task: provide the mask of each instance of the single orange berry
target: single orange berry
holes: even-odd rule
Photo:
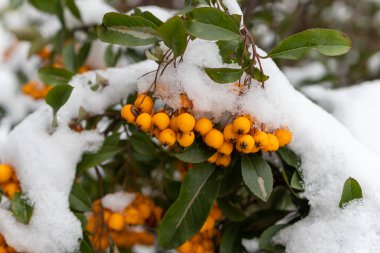
[[[3,191],[9,199],[13,199],[14,194],[21,191],[21,190],[18,184],[14,183],[9,183],[4,186]]]
[[[165,146],[171,146],[175,144],[176,140],[176,133],[171,129],[169,128],[164,130],[159,133],[158,140],[161,141],[159,142]]]
[[[233,123],[232,122],[234,132],[238,134],[239,135],[244,135],[248,133],[252,125],[251,121],[246,117],[244,116],[240,116],[234,120]]]
[[[170,119],[170,123],[169,128],[176,132],[178,131],[177,116],[175,116]]]
[[[213,129],[209,131],[210,132],[206,134],[204,138],[204,141],[206,144],[207,145],[215,149],[216,149],[220,148],[223,144],[224,143],[224,139],[223,135],[220,131],[216,129]]]
[[[215,152],[212,156],[208,158],[207,162],[211,163],[215,163],[218,157],[218,152]]]
[[[124,225],[124,219],[123,215],[122,215],[118,213],[112,213],[108,219],[107,224],[109,228],[114,230],[119,231],[123,229]]]
[[[165,112],[157,112],[152,118],[153,129],[158,129],[162,131],[163,130],[169,127],[170,121],[170,119],[167,113]]]
[[[232,124],[228,124],[223,130],[223,135],[225,140],[231,143],[233,143],[237,141],[238,135],[234,132],[233,127],[233,125]]]
[[[217,151],[222,154],[226,155],[230,155],[233,151],[233,144],[226,141],[222,144],[222,145]]]
[[[0,164],[0,183],[5,183],[9,181],[11,179],[12,175],[12,167],[10,165],[4,164]]]
[[[150,114],[146,113],[141,113],[141,114],[137,116],[136,121],[136,126],[142,131],[147,132],[151,130],[152,126],[152,118]]]
[[[277,138],[279,142],[279,146],[281,147],[286,145],[290,143],[292,139],[292,134],[289,130],[285,129],[278,129],[274,134]]]
[[[200,231],[201,233],[207,230],[213,229],[215,226],[215,220],[212,216],[208,216]]]
[[[195,131],[199,133],[202,136],[206,135],[213,127],[212,121],[204,117],[197,120],[195,126]]]
[[[181,145],[183,147],[187,147],[191,145],[194,142],[195,138],[194,132],[190,131],[192,132],[181,132],[177,134],[177,140],[180,146]]]
[[[246,134],[239,138],[236,144],[236,149],[240,152],[244,153],[248,153],[251,152],[251,151],[255,145],[255,141],[253,137],[250,135]]]
[[[259,132],[255,132],[253,136],[255,140],[255,146],[259,148],[261,148],[267,146],[269,141],[267,133],[263,131],[257,131]]]
[[[135,116],[133,105],[129,104],[128,104],[124,106],[123,106],[121,110],[121,114],[122,118],[123,118],[129,123],[134,123],[136,120],[136,114]]]
[[[145,113],[151,113],[153,110],[153,104],[154,104],[152,99],[149,95],[145,94],[139,94],[136,99],[134,103],[134,105],[140,112]]]
[[[277,138],[274,134],[268,134],[268,144],[267,146],[262,148],[264,151],[271,152],[277,151],[279,147],[279,142]]]
[[[215,163],[218,166],[227,167],[231,162],[231,156],[229,155],[219,154],[217,159]]]
[[[189,132],[193,130],[195,125],[195,117],[188,113],[181,113],[177,118],[177,125],[179,130],[183,132]]]

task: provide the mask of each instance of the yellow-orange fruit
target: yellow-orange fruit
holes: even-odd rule
[[[279,146],[279,142],[277,138],[274,134],[268,134],[268,144],[267,146],[262,148],[264,151],[271,152],[273,152],[277,150],[278,150]]]
[[[257,131],[259,132],[255,132],[253,136],[255,140],[255,146],[259,148],[266,147],[268,145],[269,141],[267,133],[263,131]]]
[[[158,129],[162,131],[163,130],[169,127],[170,121],[170,119],[167,113],[163,112],[157,112],[152,118],[153,129]]]
[[[188,241],[186,242],[176,249],[181,253],[192,253],[192,244]]]
[[[195,126],[195,131],[199,133],[202,136],[206,135],[213,127],[212,121],[204,117],[197,120]]]
[[[14,194],[21,191],[21,190],[18,184],[14,183],[9,183],[4,186],[3,191],[7,196],[9,199],[13,199]]]
[[[222,144],[222,145],[217,151],[222,154],[226,155],[230,155],[233,151],[233,144],[226,141]]]
[[[212,129],[206,134],[204,138],[204,142],[210,147],[215,148],[213,149],[218,149],[222,146],[224,142],[224,138],[223,133],[216,129]]]
[[[118,231],[122,230],[124,226],[124,219],[123,215],[122,215],[118,213],[112,213],[109,218],[107,222],[108,227],[111,229]]]
[[[259,151],[260,151],[260,147],[257,147],[255,144],[254,146],[250,152],[251,153],[255,153]]]
[[[134,123],[136,120],[136,116],[133,111],[133,105],[129,104],[128,104],[124,106],[123,106],[121,110],[121,116],[129,123]]]
[[[5,183],[9,181],[11,179],[12,175],[12,167],[10,165],[4,164],[0,164],[0,183]]]
[[[213,229],[215,225],[215,220],[212,216],[208,216],[200,231],[201,233],[207,230]]]
[[[152,118],[150,114],[146,113],[141,113],[141,114],[137,116],[136,121],[136,126],[142,131],[147,132],[151,130],[152,126]]]
[[[239,135],[244,135],[248,133],[252,125],[251,121],[246,117],[244,116],[240,116],[234,120],[232,124],[233,126],[233,131]]]
[[[290,131],[286,129],[279,129],[274,133],[277,138],[279,142],[279,146],[281,147],[286,145],[290,143],[292,139],[292,135]]]
[[[207,162],[211,163],[215,163],[218,157],[218,152],[215,152],[212,156],[208,158]]]
[[[219,154],[215,163],[217,166],[221,166],[226,167],[231,163],[231,156],[229,155]]]
[[[6,247],[0,246],[0,253],[7,253]]]
[[[125,210],[124,215],[124,220],[126,224],[135,225],[142,224],[144,221],[141,216],[141,215],[138,210],[132,207],[129,207]]]
[[[177,134],[177,140],[178,144],[182,146],[183,147],[187,147],[191,145],[194,142],[195,138],[194,132],[190,131],[192,132],[181,132]]]
[[[169,129],[173,129],[172,130],[177,132],[178,131],[177,116],[175,116],[171,118],[169,127],[171,128]]]
[[[231,143],[232,143],[236,142],[239,136],[235,133],[233,129],[233,125],[232,124],[228,124],[223,130],[223,135],[225,140]]]
[[[166,146],[171,146],[175,144],[176,140],[176,134],[173,130],[168,128],[160,132],[158,136],[158,141],[159,139],[160,143]]]
[[[255,141],[253,137],[253,136],[246,134],[239,138],[236,144],[236,149],[240,152],[244,153],[248,153],[251,152],[251,151],[255,145]]]
[[[145,113],[151,113],[153,110],[153,103],[154,105],[152,98],[146,94],[139,94],[136,99],[134,103],[134,105],[140,112]]]
[[[181,113],[177,118],[177,125],[179,130],[183,132],[189,132],[193,130],[195,125],[195,117],[188,113]]]

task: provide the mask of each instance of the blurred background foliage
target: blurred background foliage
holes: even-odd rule
[[[372,80],[380,78],[380,32],[378,28],[380,24],[380,0],[326,0],[322,1],[312,0],[240,0],[245,16],[245,22],[251,29],[258,46],[268,51],[272,48],[282,39],[309,28],[328,28],[340,30],[348,35],[352,41],[352,49],[348,54],[338,57],[325,57],[317,53],[312,53],[301,61],[295,61],[277,60],[278,65],[285,71],[294,86],[299,86],[314,84],[322,84],[328,87],[337,88],[357,84],[367,80]],[[109,0],[109,3],[121,11],[126,11],[143,5],[156,5],[167,8],[180,9],[185,5],[183,0]]]

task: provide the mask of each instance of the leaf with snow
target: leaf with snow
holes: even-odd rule
[[[12,213],[16,219],[20,222],[24,224],[28,224],[31,217],[33,213],[33,207],[28,204],[22,196],[21,192],[16,192],[12,200],[11,209]]]
[[[322,29],[319,28],[315,29],[309,29],[293,35],[279,42],[277,46],[269,53],[268,53],[267,57],[276,58],[280,58],[296,60],[301,58],[306,55],[308,51],[312,49],[316,49],[321,53],[327,56],[336,56],[344,54],[348,52],[351,47],[351,41],[349,37],[345,34],[339,31],[330,29]]]
[[[362,192],[361,186],[359,184],[355,179],[350,177],[345,181],[342,193],[341,199],[339,203],[339,207],[341,208],[343,207],[351,201],[356,199],[360,199],[363,197]]]
[[[267,201],[272,191],[273,187],[273,177],[272,173],[271,168],[265,160],[261,158],[261,156],[254,154],[248,155],[242,155],[241,165],[243,180],[252,193],[263,201]]]

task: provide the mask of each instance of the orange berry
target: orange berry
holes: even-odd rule
[[[207,162],[211,163],[215,163],[218,157],[218,152],[215,152],[212,156],[208,158]]]
[[[149,205],[144,203],[142,203],[137,206],[137,210],[139,211],[141,215],[144,220],[148,219],[152,213],[152,206]]]
[[[4,164],[0,164],[0,183],[5,183],[9,181],[11,179],[12,175],[12,167],[10,165]]]
[[[195,126],[195,131],[199,133],[202,136],[206,135],[213,127],[212,121],[204,117],[197,120]]]
[[[146,113],[141,113],[141,114],[137,116],[136,121],[136,126],[142,131],[147,132],[151,130],[152,126],[152,118],[150,114]]]
[[[9,199],[13,199],[14,194],[21,191],[21,190],[18,184],[14,183],[9,183],[4,186],[3,191]]]
[[[192,253],[192,244],[188,241],[186,242],[176,249],[181,253]]]
[[[6,249],[8,253],[16,253],[16,251],[13,247],[7,246]]]
[[[267,146],[262,148],[264,151],[271,152],[273,152],[277,150],[278,150],[279,146],[279,142],[276,136],[272,134],[268,134],[268,144]]]
[[[107,222],[108,227],[111,229],[118,231],[122,230],[124,226],[124,219],[123,215],[122,215],[118,213],[112,213],[109,218]]]
[[[169,127],[170,123],[170,119],[167,113],[163,112],[157,112],[152,118],[153,129],[158,129],[162,131],[163,130]]]
[[[218,166],[227,167],[231,162],[231,156],[229,155],[219,154],[215,163]]]
[[[183,132],[189,132],[193,130],[195,125],[195,117],[188,113],[181,113],[177,118],[177,125],[179,130]]]
[[[211,209],[210,214],[215,220],[220,220],[222,217],[222,213],[218,206],[215,206]]]
[[[215,225],[215,219],[213,217],[209,216],[208,216],[200,231],[201,233],[207,230],[213,229]]]
[[[237,141],[238,136],[233,130],[233,126],[232,124],[228,124],[223,130],[223,134],[224,138],[227,142],[233,143]]]
[[[274,133],[277,138],[279,142],[279,146],[281,147],[286,145],[290,143],[292,139],[292,134],[289,130],[285,129],[279,129]]]
[[[7,253],[6,247],[0,246],[0,253]]]
[[[174,131],[178,131],[177,116],[175,116],[171,118],[169,127]]]
[[[136,99],[134,103],[134,105],[140,112],[145,113],[151,113],[153,110],[153,104],[154,104],[152,99],[149,95],[145,94],[139,94]]]
[[[252,124],[250,120],[246,117],[244,116],[240,116],[234,120],[232,124],[233,128],[233,131],[239,135],[244,135],[248,133],[251,128]]]
[[[129,207],[125,209],[124,216],[124,220],[126,224],[133,225],[143,224],[144,222],[141,216],[141,215],[138,210],[133,207]]]
[[[108,210],[104,209],[106,210],[103,210],[103,220],[106,222],[108,222],[109,218],[110,218],[112,213]]]
[[[255,144],[254,146],[250,152],[251,153],[255,153],[259,151],[260,151],[260,147],[257,147]]]
[[[194,143],[195,137],[194,132],[190,131],[192,132],[181,132],[177,134],[177,140],[180,146],[181,145],[183,147],[187,147]]]
[[[123,106],[121,110],[121,116],[129,123],[134,123],[136,120],[136,116],[134,112],[133,111],[133,105],[129,104]]]
[[[230,155],[233,151],[233,144],[225,141],[222,145],[217,151],[222,154],[226,155]]]
[[[216,129],[213,129],[209,131],[210,132],[206,134],[204,138],[204,141],[206,144],[207,145],[215,149],[216,149],[220,148],[223,144],[224,143],[224,139],[223,135],[220,131]]]
[[[255,145],[257,148],[261,148],[267,146],[269,141],[267,133],[266,133],[263,131],[257,131],[259,132],[255,132],[253,136],[255,140]]]
[[[160,132],[158,136],[158,140],[161,141],[159,142],[165,146],[171,146],[175,144],[176,140],[176,134],[172,129],[168,128]]]
[[[236,149],[240,152],[244,153],[248,153],[251,152],[251,151],[255,145],[255,141],[253,137],[250,135],[246,134],[239,138],[236,144]]]

